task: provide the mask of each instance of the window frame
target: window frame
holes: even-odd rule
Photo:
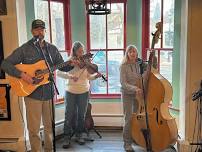
[[[47,0],[48,2],[48,7],[49,19],[50,35],[50,41],[52,44],[52,34],[51,19],[51,10],[50,3],[53,2],[58,2],[63,4],[64,8],[64,28],[65,32],[64,30],[65,36],[65,50],[68,54],[68,55],[70,54],[71,46],[72,39],[71,38],[71,25],[70,10],[70,0]],[[63,52],[65,51],[61,51],[60,50],[58,51]]]
[[[151,0],[143,0],[142,3],[142,56],[143,60],[147,61],[147,51],[151,49],[150,45],[149,47],[150,41],[150,33],[151,35],[150,26],[150,8]],[[163,46],[164,37],[162,33],[160,41],[160,46],[159,48],[155,48],[151,50],[157,51],[157,65],[159,73],[160,73],[160,52],[163,51],[168,51],[173,53],[174,49],[174,45],[171,49],[171,47],[168,48],[164,47]],[[164,0],[161,0],[161,22],[164,23]],[[169,108],[176,110],[180,110],[172,107],[172,103],[170,103]],[[163,24],[162,26],[162,32],[163,30]]]
[[[147,51],[151,49],[150,45],[149,47],[150,41],[150,32],[151,34],[150,27],[150,6],[151,0],[143,0],[142,3],[142,8],[143,6],[142,13],[142,54],[143,60],[147,60]],[[167,48],[163,47],[163,43],[164,37],[162,33],[160,41],[160,46],[159,48],[155,48],[153,49],[158,51],[157,54],[158,65],[157,66],[159,70],[160,68],[160,51],[172,51],[173,53],[173,47],[171,48]],[[161,22],[164,23],[164,6],[164,0],[161,0]],[[162,29],[163,31],[163,26]]]
[[[48,8],[49,22],[49,28],[50,36],[49,34],[50,39],[50,43],[52,43],[52,28],[51,24],[52,22],[51,18],[52,20],[51,7],[51,2],[55,2],[62,3],[63,5],[64,21],[64,29],[65,45],[65,50],[57,50],[62,53],[66,52],[69,56],[70,55],[71,49],[72,40],[71,37],[71,26],[70,9],[70,0],[47,0],[48,4]],[[57,98],[57,93],[55,93],[54,99],[54,103],[56,104],[65,102],[64,101],[64,98]],[[58,77],[56,76],[58,75],[54,74],[54,79],[57,87],[56,77]]]
[[[123,51],[123,53],[125,53],[126,43],[126,15],[127,9],[126,11],[127,0],[111,0],[111,4],[118,3],[123,3],[124,7],[124,21],[123,26],[124,24],[123,31],[124,35],[123,44],[123,48],[111,49],[108,48],[108,33],[107,26],[108,28],[107,18],[107,14],[106,17],[106,48],[101,50],[104,50],[106,53],[106,76],[108,79],[108,53],[106,52],[115,51]],[[121,93],[117,94],[109,93],[109,84],[107,81],[107,93],[105,94],[90,94],[90,97],[93,99],[110,99],[119,98],[121,97]],[[101,49],[91,49],[90,46],[91,46],[90,41],[90,18],[89,14],[86,14],[86,31],[87,39],[87,43],[86,47],[88,52],[91,52],[91,50],[95,51],[99,51]],[[105,83],[104,81],[103,83]]]

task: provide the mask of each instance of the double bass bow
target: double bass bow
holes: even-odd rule
[[[150,70],[148,74],[148,78],[147,85],[144,87],[142,82],[142,88],[145,93],[143,97],[138,97],[137,99],[139,104],[138,111],[132,114],[132,125],[131,129],[132,135],[132,139],[139,145],[145,148],[150,152],[159,152],[175,144],[177,140],[177,136],[178,134],[177,130],[177,126],[174,118],[170,115],[168,107],[170,102],[172,99],[172,89],[171,85],[168,80],[163,77],[157,70],[155,66],[156,59],[153,51],[151,51],[149,59],[148,65]],[[156,24],[157,30],[153,35],[152,46],[151,50],[154,48],[155,43],[157,43],[159,38],[162,31],[160,27],[161,23],[160,22]]]

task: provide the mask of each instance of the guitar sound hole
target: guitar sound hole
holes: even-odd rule
[[[33,77],[32,80],[33,78],[33,84],[38,84],[43,81],[44,78],[39,78],[41,79]]]

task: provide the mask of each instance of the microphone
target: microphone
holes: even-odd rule
[[[37,36],[33,36],[33,41],[34,45],[35,45],[40,42],[41,44],[44,40],[44,36],[36,35]]]
[[[143,60],[139,58],[137,60],[138,64],[143,64]]]
[[[201,97],[202,95],[202,90],[201,89],[199,90],[198,91],[193,93],[192,96],[192,100],[194,101]]]
[[[202,81],[201,79],[200,88],[200,89],[192,94],[192,100],[194,101],[201,97],[202,97]]]
[[[33,42],[35,46],[36,44],[39,40],[39,35],[35,35],[37,36],[33,36]]]
[[[143,66],[143,60],[139,58],[137,60],[138,65],[139,63],[140,71],[141,76],[142,75],[144,71]]]

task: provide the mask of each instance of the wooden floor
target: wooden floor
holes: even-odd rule
[[[98,132],[101,134],[102,138],[99,138],[96,133],[92,131],[90,134],[94,141],[86,141],[86,144],[84,145],[80,145],[74,141],[74,138],[72,139],[71,146],[69,149],[64,149],[62,148],[63,142],[63,138],[61,137],[56,140],[56,151],[59,152],[124,152],[123,144],[122,131],[120,130],[114,130],[116,131],[108,130],[102,131],[104,130]],[[147,151],[138,146],[135,146],[133,145],[135,152],[145,152]],[[171,149],[167,149],[162,152],[175,152],[175,151]]]

